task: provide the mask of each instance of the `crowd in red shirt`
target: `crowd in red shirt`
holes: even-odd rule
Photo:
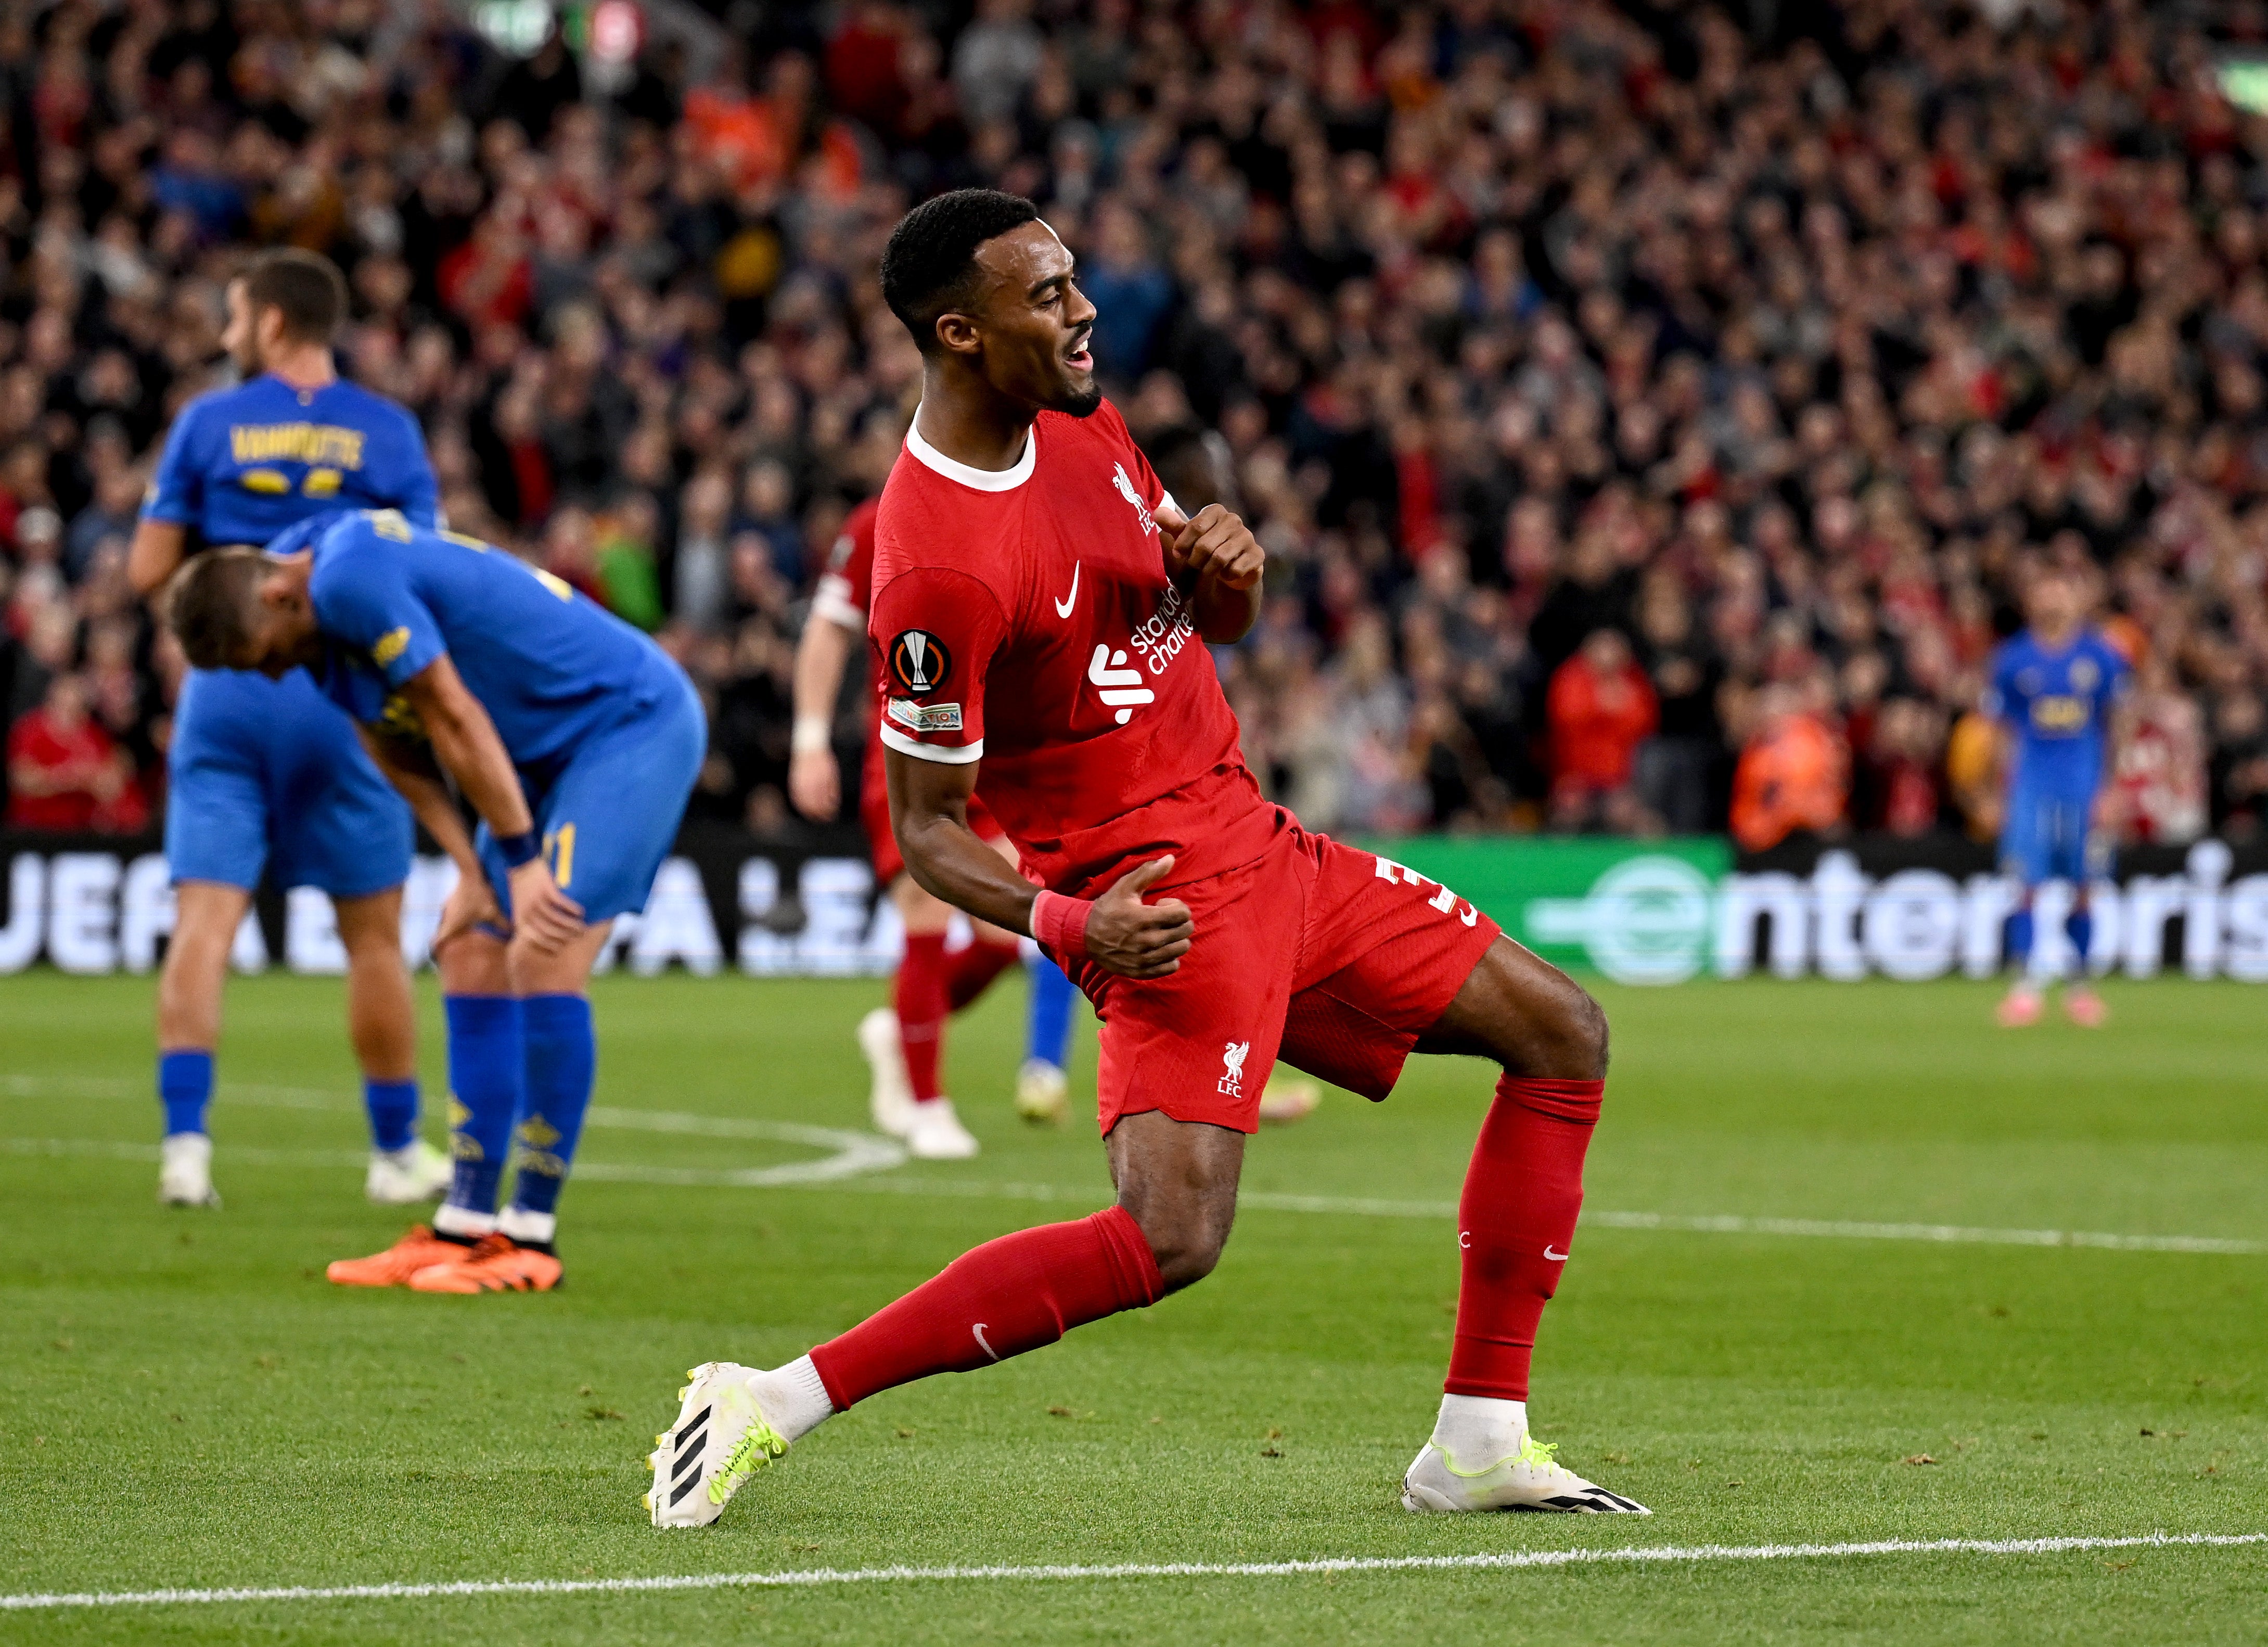
[[[895,0],[765,9],[740,33],[696,32],[605,73],[559,38],[516,60],[439,6],[403,23],[372,1],[68,0],[0,13],[0,689],[11,722],[42,713],[51,677],[123,656],[127,686],[95,689],[93,713],[155,802],[175,667],[116,575],[136,492],[172,411],[217,380],[221,284],[247,247],[299,243],[337,258],[356,294],[345,366],[423,419],[453,522],[546,559],[666,641],[708,693],[716,737],[697,810],[783,827],[792,642],[837,522],[886,473],[919,362],[876,289],[880,241],[912,199],[967,182],[1029,193],[1083,262],[1100,364],[1137,437],[1158,446],[1214,432],[1207,461],[1271,551],[1268,607],[1255,637],[1219,661],[1256,771],[1316,827],[1727,829],[1740,797],[1805,795],[1790,828],[1989,831],[1994,788],[1970,726],[1983,662],[2043,557],[2088,567],[2122,642],[2154,672],[2124,792],[2135,835],[2251,831],[2268,805],[2268,125],[2220,95],[2215,41],[2184,9],[2106,3],[1969,10],[1887,0],[1727,12],[1579,0],[1464,0],[1436,6],[987,0],[954,27]],[[1800,743],[1800,784],[1764,775]]]

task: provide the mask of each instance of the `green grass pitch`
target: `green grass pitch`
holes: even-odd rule
[[[406,1221],[359,1200],[362,1125],[333,980],[237,980],[216,1109],[217,1214],[155,1206],[147,981],[23,975],[0,986],[0,1591],[8,1593],[766,1573],[918,1565],[1219,1562],[1704,1546],[2268,1531],[2268,1100],[2262,993],[2233,985],[2112,985],[2109,1030],[1994,1030],[1985,986],[1749,983],[1601,993],[1616,1023],[1616,1068],[1587,1178],[1593,1211],[1663,1218],[1587,1225],[1539,1348],[1534,1414],[1569,1463],[1658,1511],[1634,1518],[1412,1518],[1397,1508],[1397,1475],[1427,1431],[1447,1345],[1456,1273],[1451,1203],[1490,1081],[1480,1065],[1419,1060],[1384,1106],[1333,1092],[1311,1120],[1256,1141],[1241,1224],[1220,1270],[1199,1289],[998,1368],[888,1393],[829,1423],[701,1533],[649,1527],[642,1460],[686,1367],[713,1356],[770,1364],[840,1330],[984,1237],[1101,1204],[1107,1185],[1091,1123],[1034,1132],[1009,1112],[1021,990],[1005,988],[955,1026],[949,1074],[984,1156],[811,1185],[719,1185],[718,1177],[824,1156],[747,1121],[860,1128],[865,1081],[850,1033],[875,983],[609,979],[598,987],[602,1106],[563,1211],[568,1288],[552,1296],[434,1297],[329,1288],[322,1262],[382,1246]],[[2268,1547],[2254,1545],[1236,1577],[921,1580],[814,1587],[0,1610],[7,1643],[1371,1642],[2257,1642],[2268,1637]],[[1848,1222],[2217,1238],[2235,1251],[2115,1250],[1819,1233]],[[1712,1215],[1810,1222],[1768,1232],[1681,1227]],[[429,1108],[440,1090],[438,1011],[425,980]]]

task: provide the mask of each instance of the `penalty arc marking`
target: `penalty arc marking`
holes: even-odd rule
[[[1094,1205],[1108,1197],[1100,1186],[880,1176],[905,1163],[908,1153],[896,1142],[871,1134],[762,1119],[593,1105],[585,1116],[588,1127],[792,1143],[829,1151],[819,1159],[752,1168],[683,1168],[579,1160],[574,1174],[586,1182],[622,1182],[689,1187],[777,1188],[822,1185],[839,1191],[952,1199],[998,1199]],[[2220,1237],[1985,1227],[1882,1221],[1806,1219],[1739,1215],[1690,1215],[1587,1208],[1579,1222],[1591,1229],[1778,1237],[1849,1239],[2240,1256],[2268,1254],[2268,1241]],[[1415,1219],[1454,1219],[1454,1203],[1310,1195],[1247,1189],[1239,1195],[1240,1210]],[[0,1097],[77,1097],[147,1100],[147,1091],[135,1083],[94,1078],[14,1075],[0,1076]],[[0,1138],[0,1154],[158,1160],[158,1146],[125,1141],[49,1138]],[[358,1112],[361,1106],[320,1089],[232,1083],[222,1095],[226,1103],[298,1110]],[[360,1166],[366,1155],[339,1150],[265,1148],[232,1145],[226,1160],[239,1166]]]
[[[891,1583],[1123,1581],[1164,1578],[1266,1578],[1326,1575],[1860,1558],[1900,1555],[2011,1557],[2138,1548],[2221,1547],[2268,1544],[2268,1533],[2153,1534],[2116,1537],[2054,1536],[2000,1540],[1892,1540],[1832,1544],[1659,1546],[1400,1557],[1327,1557],[1264,1562],[902,1566],[568,1580],[507,1580],[331,1586],[294,1586],[0,1594],[0,1611],[136,1606],[485,1597],[532,1597],[734,1589],[793,1589]]]

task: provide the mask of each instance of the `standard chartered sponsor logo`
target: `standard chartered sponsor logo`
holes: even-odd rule
[[[1706,965],[1712,928],[1712,887],[1702,872],[1680,859],[1659,853],[1634,857],[1612,867],[1580,898],[1548,897],[1530,900],[1524,913],[1528,932],[1539,943],[1580,944],[1599,971],[1615,982],[1646,985],[1675,984],[1695,978]]]

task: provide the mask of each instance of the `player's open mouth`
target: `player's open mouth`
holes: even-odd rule
[[[1064,357],[1065,363],[1076,370],[1087,371],[1092,369],[1093,360],[1086,336],[1082,336],[1078,343]]]

